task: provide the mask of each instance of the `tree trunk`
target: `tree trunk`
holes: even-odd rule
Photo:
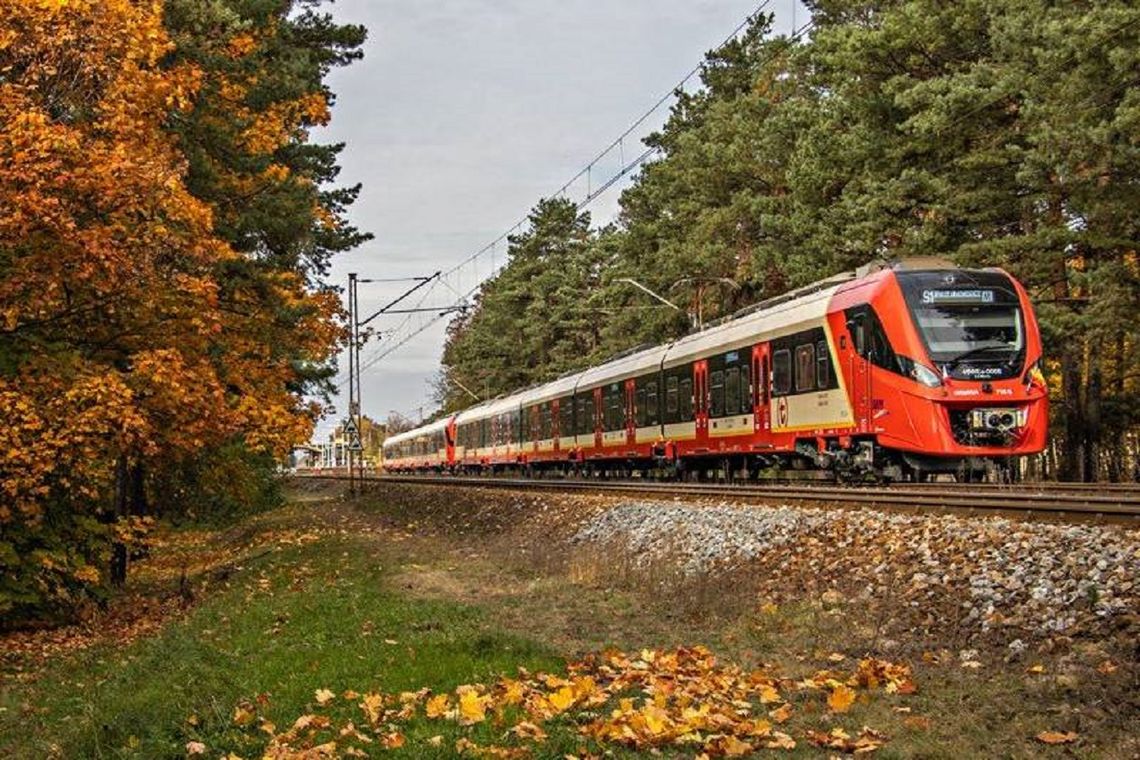
[[[1100,368],[1095,360],[1091,360],[1085,403],[1086,415],[1082,448],[1082,473],[1084,482],[1092,482],[1100,480],[1099,454],[1101,449],[1101,419],[1102,377]]]
[[[1082,412],[1082,372],[1080,353],[1071,347],[1067,347],[1061,357],[1062,389],[1064,408],[1064,437],[1057,470],[1058,480],[1071,481],[1081,480],[1082,444],[1084,436],[1084,416]]]
[[[119,457],[116,467],[116,484],[114,518],[113,524],[126,515],[128,507],[129,471],[125,455]],[[115,586],[120,587],[124,585],[126,580],[128,559],[126,545],[117,540],[113,542],[109,573],[111,583]]]

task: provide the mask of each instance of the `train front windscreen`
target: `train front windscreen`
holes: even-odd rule
[[[916,326],[924,342],[931,360],[945,376],[970,380],[1003,379],[1019,375],[1023,367],[1026,347],[1024,319],[1017,294],[1008,277],[1000,273],[963,270],[898,272],[898,280]]]

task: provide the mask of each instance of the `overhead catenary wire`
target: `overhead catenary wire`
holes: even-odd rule
[[[550,197],[560,197],[574,184],[584,176],[588,175],[596,165],[616,147],[623,147],[624,140],[627,138],[666,103],[670,101],[687,83],[704,68],[703,60],[687,73],[683,78],[656,101],[648,110],[643,113],[624,131],[552,194]],[[529,216],[524,216],[505,232],[452,267],[444,273],[451,274],[494,249],[497,244],[506,240],[528,221]],[[723,48],[733,40],[770,4],[772,0],[763,0],[715,49]]]
[[[358,372],[368,370],[450,314],[463,309],[480,290],[485,280],[496,275],[497,262],[492,262],[487,278],[479,279],[472,288],[461,295],[444,280],[473,262],[478,266],[478,260],[489,252],[494,255],[499,244],[506,242],[528,223],[529,215],[516,222],[502,234],[449,269],[441,271],[424,293],[424,299],[416,304],[418,308],[442,281],[450,291],[459,296],[453,308],[427,320],[403,337],[399,335],[417,314],[409,314],[397,328],[386,333],[386,338],[369,357],[361,361]],[[704,59],[694,67],[647,111],[641,115],[624,131],[554,193],[552,197],[561,196],[616,147],[625,158],[625,140],[651,116],[672,99],[707,65]],[[651,146],[595,188],[591,188],[576,206],[577,211],[583,210],[603,195],[628,174],[664,150],[659,146]],[[722,49],[751,24],[772,1],[764,0],[715,48]],[[786,38],[789,43],[796,42],[813,30],[816,22],[810,21],[798,28],[794,28]],[[345,381],[336,386],[342,387]]]
[[[641,116],[624,132],[580,171],[560,188],[555,195],[561,195],[578,179],[615,147],[622,149],[624,156],[624,139],[678,92],[689,80],[703,69],[705,64],[703,60],[648,111]],[[436,324],[451,312],[446,312],[433,317],[403,337],[397,337],[414,315],[409,315],[397,329],[389,332],[390,341],[377,347],[376,351],[361,363],[360,372],[367,370]],[[663,150],[661,146],[651,146],[615,173],[575,205],[580,212],[604,194],[623,178]],[[493,255],[499,243],[506,241],[528,222],[528,217],[523,217],[504,233],[449,269],[443,271],[426,291],[425,298],[435,289],[436,284],[490,251]],[[771,1],[767,0],[741,22],[717,49],[729,44]],[[484,280],[480,280],[472,288],[460,295],[456,289],[445,283],[449,290],[460,296],[454,309],[463,308],[482,287]],[[811,20],[787,36],[788,43],[794,43],[813,30],[816,23]],[[497,268],[493,263],[487,278],[493,277]],[[765,63],[775,59],[774,55],[766,59]]]

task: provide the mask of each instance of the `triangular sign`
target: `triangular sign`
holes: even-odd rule
[[[348,434],[349,443],[348,447],[350,451],[357,452],[362,451],[361,439],[357,431],[353,430]]]
[[[344,427],[345,434],[350,436],[354,435],[358,435],[359,431],[355,421],[352,417],[349,417],[347,422]]]

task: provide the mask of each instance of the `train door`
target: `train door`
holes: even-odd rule
[[[769,350],[769,344],[765,343],[753,346],[751,372],[753,380],[753,401],[755,410],[754,419],[754,431],[766,437],[770,430],[770,417],[769,394],[770,389]]]
[[[868,322],[865,309],[849,309],[846,324],[848,334],[847,339],[840,341],[841,360],[847,366],[851,398],[857,428],[863,430],[873,429],[872,374],[868,353],[870,336]]]
[[[456,437],[457,429],[455,416],[447,422],[445,429],[445,445],[446,447],[444,460],[444,464],[449,467],[456,465],[456,452],[457,444]]]
[[[693,369],[694,375],[693,390],[694,400],[693,407],[696,424],[696,448],[707,451],[708,445],[709,411],[708,364],[706,359],[694,362]]]
[[[598,387],[593,390],[594,400],[592,426],[594,433],[594,449],[598,452],[602,451],[603,431],[602,421],[604,418],[604,397],[603,393],[604,387]]]
[[[555,399],[550,402],[551,408],[551,424],[552,446],[552,451],[556,454],[561,451],[562,419],[562,399]]]
[[[628,379],[625,383],[625,393],[624,398],[625,418],[627,437],[627,446],[634,446],[636,441],[636,383],[634,379]]]

